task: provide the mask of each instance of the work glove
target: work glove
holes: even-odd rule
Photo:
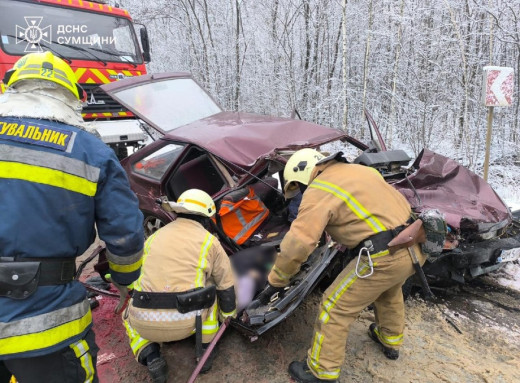
[[[120,293],[120,298],[119,303],[116,307],[114,311],[115,314],[120,314],[125,309],[132,294],[133,290],[133,283],[127,286],[124,286],[117,283],[111,279],[111,275],[109,274],[105,274],[105,279],[110,282],[117,288]]]
[[[222,310],[219,310],[219,319],[221,323],[225,321],[228,318],[236,318],[237,314],[236,309],[228,313],[223,312]]]
[[[255,309],[262,305],[266,305],[270,302],[273,295],[283,292],[285,288],[283,287],[275,287],[268,283],[267,287],[258,295],[256,299],[251,302],[247,308],[247,309],[252,310],[250,309]]]

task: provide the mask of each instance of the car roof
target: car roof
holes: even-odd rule
[[[331,128],[300,120],[247,113],[227,112],[223,112],[194,122],[178,128],[165,135],[162,139],[185,142],[197,145],[205,149],[209,152],[234,164],[245,167],[251,167],[259,158],[264,158],[279,150],[297,150],[304,147],[314,147],[349,136],[339,131]]]
[[[247,168],[255,164],[259,159],[274,155],[276,151],[287,150],[296,150],[306,147],[316,147],[329,142],[343,139],[363,150],[368,147],[342,131],[302,120],[249,113],[224,111],[176,128],[165,134],[162,140],[167,140],[190,143],[199,146],[218,157],[239,166]],[[158,73],[132,77],[102,85],[100,88],[113,97],[115,92],[127,88],[132,88],[147,83],[179,78],[193,78],[190,73],[180,72],[172,73]],[[166,132],[137,111],[126,105],[135,114],[141,117],[153,128],[162,133]]]

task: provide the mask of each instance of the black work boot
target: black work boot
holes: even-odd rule
[[[374,323],[373,323],[369,326],[369,330],[368,333],[371,339],[375,342],[379,344],[383,347],[383,352],[385,356],[389,359],[393,360],[397,360],[399,356],[399,350],[393,349],[385,346],[380,340],[376,332],[376,327],[378,326]]]
[[[150,343],[139,353],[138,362],[146,366],[147,367],[152,378],[153,383],[165,383],[167,380],[167,365],[165,361],[160,354],[160,347],[158,343]]]
[[[205,363],[200,371],[201,374],[205,374],[205,373],[209,372],[212,367],[213,362],[216,356],[216,346],[212,351]],[[209,346],[209,343],[203,343],[202,346],[203,354],[204,354]]]
[[[147,363],[148,370],[152,378],[153,383],[167,383],[167,370],[168,370],[166,362],[161,355]]]
[[[310,370],[305,359],[302,361],[295,361],[291,362],[289,366],[288,371],[292,379],[299,383],[318,383],[322,382],[333,383],[337,382],[337,380],[330,380],[320,379],[314,376]]]

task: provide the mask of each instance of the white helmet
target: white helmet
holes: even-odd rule
[[[179,213],[192,214],[204,216],[210,218],[215,214],[216,210],[215,204],[209,194],[199,189],[190,189],[183,192],[179,197],[177,202],[168,202],[169,205],[174,212]]]
[[[284,194],[286,199],[292,198],[298,194],[299,188],[298,183],[308,185],[311,174],[317,162],[326,157],[317,151],[317,150],[309,148],[305,148],[295,152],[289,159],[284,169],[284,180],[285,178]]]

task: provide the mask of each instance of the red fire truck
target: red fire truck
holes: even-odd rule
[[[124,157],[128,146],[136,147],[140,146],[145,137],[137,120],[123,107],[101,92],[95,92],[95,88],[101,84],[118,80],[126,77],[142,75],[146,73],[145,63],[150,62],[150,51],[147,31],[144,25],[135,25],[126,10],[108,5],[103,1],[60,0],[0,0],[0,80],[21,56],[31,52],[50,51],[67,61],[74,71],[79,82],[88,93],[87,105],[83,109],[83,119],[99,132],[103,141],[113,147],[119,157]],[[140,40],[136,35],[136,29],[140,32]]]

